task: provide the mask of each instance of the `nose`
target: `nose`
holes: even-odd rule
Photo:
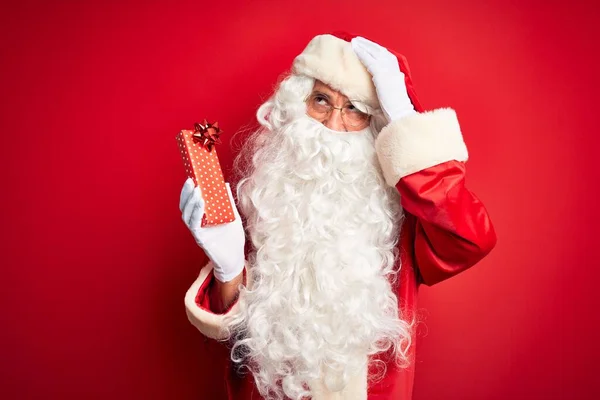
[[[324,125],[330,129],[338,131],[346,131],[342,117],[342,114],[340,109],[334,108],[328,118],[323,123]]]

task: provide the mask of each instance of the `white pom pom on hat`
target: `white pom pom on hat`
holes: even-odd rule
[[[358,100],[372,108],[380,108],[375,88],[370,74],[353,50],[350,42],[355,35],[338,31],[331,34],[323,34],[315,36],[306,47],[294,60],[292,66],[292,72],[309,76],[319,80],[339,91],[352,100]],[[423,111],[415,93],[407,61],[403,55],[388,49],[393,54],[397,57],[401,70],[404,74],[407,91],[415,109],[419,112]]]

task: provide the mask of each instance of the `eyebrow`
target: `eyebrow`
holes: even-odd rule
[[[328,94],[319,90],[315,90],[314,92],[313,90],[313,95],[316,94],[321,95],[327,98],[328,100],[331,97],[330,94]]]

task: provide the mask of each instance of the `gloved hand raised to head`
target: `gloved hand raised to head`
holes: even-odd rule
[[[199,187],[194,185],[193,179],[189,178],[185,181],[181,193],[179,207],[182,213],[182,219],[192,234],[197,243],[204,251],[214,264],[214,274],[217,280],[224,282],[229,282],[242,272],[245,261],[244,249],[245,243],[245,235],[241,219],[231,192],[230,185],[226,183],[228,193],[235,216],[235,220],[229,223],[207,227],[201,227],[201,221],[204,214],[205,204]]]
[[[357,36],[351,40],[351,44],[352,48],[362,63],[372,76],[372,79],[375,87],[381,108],[390,123],[391,122],[412,114],[416,113],[413,105],[408,95],[405,82],[405,74],[401,71],[397,57],[384,47],[363,37]]]

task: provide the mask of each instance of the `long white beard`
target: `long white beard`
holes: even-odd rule
[[[260,134],[253,150],[253,164],[251,175],[240,181],[238,189],[240,207],[253,247],[248,261],[253,284],[240,292],[238,313],[228,326],[237,334],[233,350],[253,373],[258,388],[263,397],[281,399],[285,396],[295,399],[311,395],[308,381],[321,378],[331,391],[341,390],[368,361],[367,356],[389,349],[405,346],[410,336],[406,323],[399,314],[397,300],[390,283],[397,256],[397,241],[403,216],[397,191],[387,186],[381,173],[374,147],[374,135],[370,128],[357,132],[334,132],[308,117],[301,117],[277,130]]]

